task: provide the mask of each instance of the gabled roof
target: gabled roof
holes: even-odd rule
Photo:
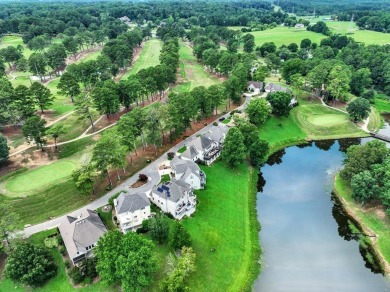
[[[248,81],[248,86],[253,85],[254,87],[258,89],[262,89],[263,87],[263,82]]]
[[[282,91],[286,92],[290,92],[290,90],[288,88],[281,86],[277,84],[272,83],[268,83],[265,88],[266,89],[270,90],[271,92]]]
[[[190,185],[185,182],[181,180],[172,180],[170,181],[153,187],[152,192],[159,196],[161,198],[165,200],[166,199],[171,201],[176,202],[180,200],[180,198],[184,197],[186,192],[190,192],[192,190],[191,189]]]
[[[196,177],[200,179],[200,177],[198,173],[194,171],[190,168],[187,168],[185,172],[181,178],[180,180],[185,181],[188,177],[192,176],[191,175]]]
[[[132,194],[121,193],[116,200],[117,204],[115,207],[117,214],[119,214],[127,212],[134,212],[134,211],[142,209],[148,206],[150,206],[150,203],[147,197],[144,193],[140,193]]]
[[[62,221],[59,227],[60,232],[64,242],[66,248],[71,259],[72,259],[87,252],[86,248],[97,242],[104,234],[107,230],[102,221],[96,212],[90,210],[86,210],[79,218],[68,216]]]
[[[181,154],[181,156],[191,160],[195,158],[199,153],[193,146],[189,146],[191,147],[187,147],[186,151]]]
[[[221,126],[212,126],[209,130],[205,135],[207,137],[212,140],[220,143],[225,137],[229,129],[228,127],[224,125],[219,125]]]
[[[176,156],[171,162],[171,166],[175,171],[177,174],[184,173],[185,173],[188,168],[189,168],[194,172],[199,172],[200,170],[199,166],[194,162],[192,161],[184,160]]]

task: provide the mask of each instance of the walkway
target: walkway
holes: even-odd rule
[[[109,198],[121,191],[126,191],[131,194],[134,193],[140,193],[149,192],[153,186],[159,183],[161,178],[158,169],[159,165],[164,161],[166,161],[168,152],[176,152],[186,144],[195,139],[200,135],[206,133],[211,128],[213,123],[210,124],[176,145],[167,151],[157,159],[136,173],[121,184],[116,187],[100,198],[85,206],[66,215],[35,225],[25,228],[21,235],[24,237],[28,237],[31,235],[45,230],[54,228],[59,226],[60,222],[68,215],[77,217],[84,211],[87,209],[94,210],[108,204]],[[149,179],[146,184],[136,189],[130,188],[138,179],[141,173],[147,175]],[[242,105],[235,110],[243,110],[251,98],[247,97]],[[216,123],[221,118],[229,118],[230,112],[215,120]]]

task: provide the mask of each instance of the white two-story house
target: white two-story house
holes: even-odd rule
[[[152,202],[156,205],[165,213],[169,213],[176,219],[181,220],[185,216],[189,216],[195,212],[196,208],[196,198],[190,185],[183,181],[174,179],[174,180],[153,187],[151,192],[149,196]]]
[[[191,186],[195,190],[203,189],[206,184],[206,175],[199,167],[195,162],[188,160],[184,160],[177,156],[176,155],[170,163],[172,171],[171,172],[172,177],[178,180],[182,180]]]
[[[203,163],[209,165],[215,161],[220,155],[221,150],[218,143],[208,137],[204,136],[200,136],[195,139],[187,144],[187,150],[180,155],[185,160],[190,160],[190,161]]]
[[[141,226],[143,221],[151,217],[151,212],[149,199],[147,197],[144,193],[129,194],[125,193],[121,193],[118,198],[114,199],[114,206],[117,218],[119,222],[121,231],[126,234],[129,231],[134,231]]]

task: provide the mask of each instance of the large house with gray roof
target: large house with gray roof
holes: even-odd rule
[[[180,157],[176,156],[171,160],[170,164],[172,169],[171,174],[174,178],[178,180],[182,180],[191,186],[195,190],[203,189],[206,184],[206,175],[199,167],[195,162],[188,160],[181,159]]]
[[[186,145],[187,147],[186,151],[181,154],[182,159],[189,160],[195,162],[199,162],[208,165],[212,164],[221,154],[221,144],[215,141],[206,135],[201,135],[203,136],[198,137]]]
[[[95,211],[87,210],[78,217],[66,216],[59,226],[60,233],[69,256],[73,263],[76,264],[85,259],[93,256],[93,250],[97,245],[98,240],[108,231],[99,216]]]
[[[114,206],[117,218],[120,224],[120,228],[123,233],[127,233],[129,231],[134,231],[141,226],[143,221],[151,217],[151,212],[149,199],[147,198],[146,194],[142,193],[130,194],[125,193],[121,193],[118,198],[114,199]]]
[[[149,195],[152,202],[156,205],[165,213],[169,213],[176,219],[181,220],[185,216],[189,216],[195,212],[196,208],[196,197],[193,192],[191,186],[182,180],[177,180],[175,179],[168,182],[163,183],[153,187]]]
[[[277,84],[272,83],[268,83],[264,88],[265,92],[277,92],[279,91],[291,93],[290,89],[287,88],[279,85]]]

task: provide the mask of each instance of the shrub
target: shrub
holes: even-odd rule
[[[65,256],[67,252],[65,247],[62,245],[60,245],[59,248],[59,252],[64,256]]]
[[[190,236],[188,232],[181,223],[182,222],[176,221],[170,231],[169,238],[169,243],[172,248],[176,250],[180,249],[185,246],[189,247],[191,244]]]
[[[64,262],[65,268],[68,269],[69,269],[71,265],[70,263],[71,262],[67,260],[65,261]]]
[[[82,274],[81,269],[76,266],[74,266],[69,272],[68,274],[69,276],[72,280],[75,285],[79,284],[84,280],[84,276]]]
[[[51,249],[51,248],[56,247],[58,247],[58,241],[57,236],[52,236],[54,237],[49,237],[45,238],[44,243],[45,246]]]
[[[113,208],[114,206],[114,199],[118,198],[119,196],[123,191],[121,191],[115,194],[109,198],[108,202]]]
[[[175,153],[174,152],[170,152],[167,154],[168,160],[171,160],[175,157]]]
[[[147,175],[143,174],[139,174],[139,181],[144,182],[146,182],[148,179]]]
[[[218,123],[217,122],[213,122],[213,126],[218,126]]]

